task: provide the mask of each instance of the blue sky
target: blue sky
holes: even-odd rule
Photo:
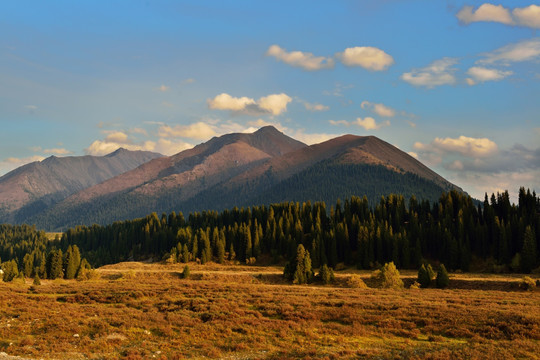
[[[482,199],[483,193],[508,189],[514,195],[521,185],[540,191],[540,3],[516,0],[499,2],[410,0],[336,1],[26,1],[1,1],[0,7],[0,175],[20,165],[54,155],[103,155],[119,147],[156,151],[170,155],[224,133],[253,130],[271,123],[287,134],[312,145],[340,134],[375,135],[407,152],[474,196]]]

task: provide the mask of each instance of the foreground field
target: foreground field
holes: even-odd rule
[[[210,265],[192,266],[190,279],[180,279],[181,266],[132,263],[123,263],[97,269],[101,278],[84,282],[60,280],[44,281],[39,286],[31,287],[30,283],[0,283],[0,352],[32,359],[172,359],[195,358],[255,359],[320,358],[347,359],[369,358],[448,359],[460,358],[483,359],[536,359],[540,353],[540,292],[519,291],[517,277],[459,275],[451,279],[451,289],[394,290],[352,289],[341,286],[348,275],[338,273],[336,286],[295,286],[282,283],[280,268]],[[412,272],[405,281],[412,281]]]

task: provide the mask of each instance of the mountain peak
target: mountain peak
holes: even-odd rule
[[[268,125],[262,127],[253,133],[256,134],[282,134],[282,132],[281,132],[273,126],[272,125]]]

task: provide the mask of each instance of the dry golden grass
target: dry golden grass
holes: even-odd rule
[[[32,288],[30,279],[25,283],[0,283],[0,352],[32,358],[61,359],[178,359],[189,358],[262,359],[314,358],[343,359],[373,358],[408,359],[535,359],[540,353],[540,291],[519,291],[519,278],[454,275],[450,285],[459,288],[445,290],[431,289],[409,290],[354,289],[343,287],[350,274],[337,273],[335,286],[299,286],[284,284],[281,278],[281,269],[248,266],[190,265],[192,275],[188,280],[179,279],[183,266],[134,263],[124,263],[100,268],[101,278],[84,282],[62,280],[42,281],[42,285]],[[415,278],[407,273],[404,279],[407,287]],[[359,274],[369,286],[369,272]]]

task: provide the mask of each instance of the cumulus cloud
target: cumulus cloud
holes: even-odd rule
[[[352,67],[355,66],[359,66],[372,71],[380,71],[385,70],[394,63],[394,58],[382,50],[375,47],[353,47],[345,49],[342,53],[335,54],[336,56],[344,65]]]
[[[499,63],[505,65],[509,65],[510,63],[517,62],[531,61],[540,58],[540,38],[533,38],[535,39],[526,40],[516,43],[507,45],[489,53],[483,54],[484,58],[477,61],[480,64],[490,64]]]
[[[393,109],[381,103],[372,103],[368,101],[363,101],[360,105],[362,109],[366,109],[376,113],[378,115],[382,117],[394,117],[396,113],[397,112]]]
[[[484,3],[475,10],[473,6],[464,6],[455,16],[464,24],[469,24],[475,22],[495,22],[510,25],[514,25],[535,28],[540,28],[540,6],[534,4],[523,8],[515,8],[511,11],[501,5],[495,5],[488,3]]]
[[[456,16],[462,23],[467,24],[474,22],[497,22],[510,25],[514,23],[509,10],[505,8],[501,5],[494,5],[487,3],[483,3],[479,8],[474,11],[472,6],[465,6],[458,12]]]
[[[266,114],[273,115],[279,115],[286,111],[288,103],[293,99],[284,93],[278,94],[273,94],[259,98],[256,102],[253,98],[243,97],[237,98],[225,93],[223,93],[211,99],[207,99],[207,103],[210,109],[227,110],[237,113],[252,115],[262,115]]]
[[[307,52],[295,51],[289,52],[277,45],[273,45],[268,48],[266,55],[271,56],[289,65],[301,68],[308,71],[315,71],[327,68],[332,68],[334,65],[334,59],[321,56],[316,56],[311,53]]]
[[[429,153],[432,152],[441,154],[446,153],[457,153],[469,157],[482,157],[489,156],[497,152],[498,148],[496,143],[487,138],[476,138],[461,136],[458,138],[436,138],[429,144],[425,144],[418,142],[414,143],[414,148],[420,151]]]
[[[540,6],[536,5],[532,5],[522,8],[515,8],[512,13],[518,24],[532,28],[540,28]]]
[[[173,126],[165,125],[160,126],[158,130],[158,135],[162,138],[178,138],[178,137],[194,139],[199,140],[205,140],[212,137],[216,135],[215,129],[210,125],[204,122],[197,122],[186,126],[182,125],[177,125]]]
[[[469,85],[473,85],[484,82],[489,81],[497,81],[509,76],[514,73],[511,71],[505,71],[476,66],[468,69],[467,74],[471,77],[466,80]]]
[[[47,154],[62,155],[67,155],[72,154],[72,152],[66,149],[62,148],[52,148],[50,149],[45,149],[44,148],[43,153]]]
[[[416,86],[424,86],[428,88],[433,88],[437,86],[454,84],[456,80],[454,73],[456,70],[453,66],[458,63],[457,59],[447,57],[435,61],[426,67],[418,69],[414,69],[410,72],[405,73],[400,76],[402,80]]]

